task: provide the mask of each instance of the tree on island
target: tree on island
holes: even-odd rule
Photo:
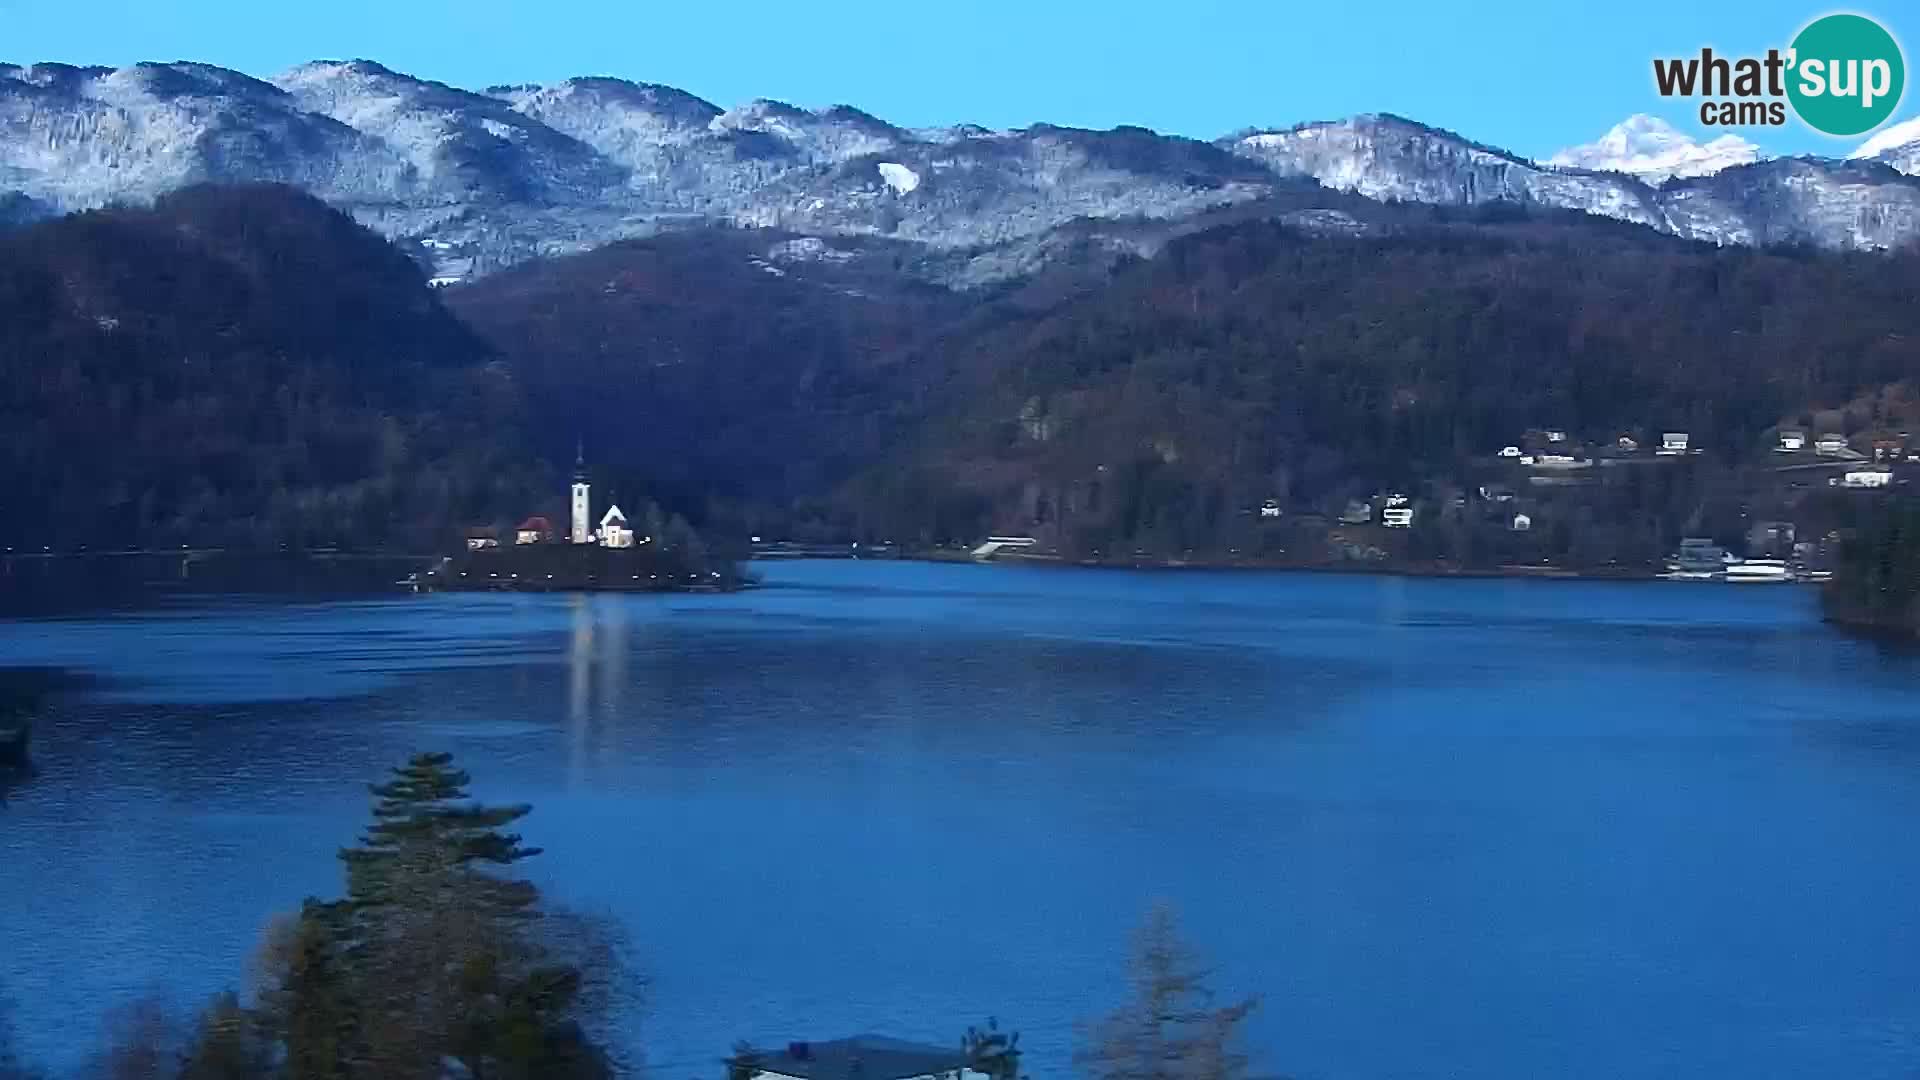
[[[450,754],[415,755],[385,783],[373,786],[373,818],[358,846],[343,851],[348,893],[341,901],[311,900],[271,933],[263,951],[259,1008],[250,1016],[260,1038],[278,1047],[287,1080],[344,1080],[355,1077],[438,1079],[452,1061],[473,1080],[605,1077],[612,1065],[586,1032],[606,1005],[608,949],[588,957],[601,941],[578,922],[541,910],[537,888],[505,871],[536,852],[504,829],[530,812],[527,806],[490,807],[467,798],[468,775],[453,767]],[[214,1010],[191,1053],[206,1061],[249,1059],[252,1036]]]
[[[1238,1048],[1239,1026],[1258,1003],[1253,997],[1219,1007],[1190,946],[1181,938],[1171,907],[1157,904],[1136,933],[1130,971],[1133,998],[1092,1026],[1074,1061],[1094,1080],[1234,1080],[1245,1075],[1248,1060]]]

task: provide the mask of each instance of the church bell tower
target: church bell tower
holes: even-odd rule
[[[584,462],[583,443],[577,444],[576,464],[571,491],[571,516],[570,539],[573,544],[586,544],[592,541],[590,517],[590,488]]]

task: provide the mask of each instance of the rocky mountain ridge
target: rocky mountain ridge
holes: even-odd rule
[[[952,283],[989,281],[1045,259],[1048,233],[1077,219],[1170,221],[1262,200],[1301,180],[1375,199],[1459,205],[1506,202],[1585,211],[1712,243],[1804,243],[1833,249],[1902,247],[1920,237],[1920,179],[1906,174],[1915,154],[1897,147],[1861,160],[1773,159],[1657,184],[1629,175],[1542,164],[1408,119],[1376,114],[1202,141],[1131,127],[1094,131],[1041,125],[1004,132],[969,125],[908,130],[846,105],[814,111],[763,98],[728,110],[674,88],[601,77],[469,92],[358,60],[307,63],[269,80],[192,62],[108,68],[0,65],[0,212],[13,219],[151,199],[189,183],[273,181],[299,185],[391,238],[417,241],[437,280],[450,283],[522,261],[697,222],[777,228],[814,236],[869,235],[913,242],[951,256],[933,260]]]

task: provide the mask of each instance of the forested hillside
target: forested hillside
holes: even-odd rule
[[[783,507],[825,493],[906,435],[895,423],[906,381],[892,370],[935,332],[974,308],[972,298],[914,281],[900,271],[908,247],[875,242],[835,246],[767,230],[707,229],[615,244],[584,255],[529,264],[448,292],[450,306],[509,359],[548,458],[570,457],[581,438],[598,475],[691,509],[717,500]]]
[[[722,228],[672,233],[533,264],[438,294],[406,256],[309,198],[281,188],[201,189],[165,198],[152,210],[87,214],[0,235],[1,465],[12,478],[6,542],[17,545],[445,543],[458,527],[556,507],[561,475],[582,439],[602,497],[651,500],[727,531],[929,544],[1009,529],[1035,533],[1069,551],[1212,552],[1243,544],[1248,510],[1271,499],[1292,514],[1337,511],[1345,499],[1396,489],[1431,499],[1472,487],[1479,462],[1530,428],[1560,428],[1598,444],[1683,429],[1705,453],[1690,463],[1563,495],[1550,556],[1583,541],[1598,560],[1655,558],[1678,531],[1712,518],[1732,530],[1746,508],[1727,478],[1763,454],[1776,425],[1904,426],[1920,361],[1920,256],[1705,247],[1578,215],[1395,206],[1348,199],[1339,212],[1270,206],[1170,240],[1146,224],[1062,229],[1044,269],[1013,284],[960,292],[923,284],[911,246]],[[1478,543],[1425,537],[1428,550]]]
[[[1231,515],[1271,497],[1293,506],[1461,476],[1463,466],[1536,428],[1558,428],[1598,441],[1687,430],[1712,464],[1764,456],[1768,429],[1920,374],[1920,257],[1707,248],[1586,219],[1439,221],[1361,237],[1311,236],[1268,222],[1235,225],[1179,240],[1157,258],[1128,267],[1105,290],[947,342],[910,372],[921,421],[897,458],[871,467],[849,496],[893,532],[931,537],[971,525],[1029,529],[1051,526],[1086,546],[1141,544],[1163,551],[1206,547],[1220,539]]]
[[[404,254],[310,196],[280,187],[192,188],[164,197],[151,209],[86,213],[0,235],[0,474],[8,478],[0,541],[24,549],[202,544],[365,544],[430,535],[520,498],[529,470],[517,393],[494,353],[443,308]]]
[[[1828,617],[1844,625],[1912,637],[1920,635],[1920,504],[1909,498],[1891,500],[1858,515],[1851,525],[1836,576],[1823,592],[1823,605]]]

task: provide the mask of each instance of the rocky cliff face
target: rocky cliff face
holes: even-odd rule
[[[1005,132],[966,126],[908,131],[846,105],[815,111],[764,99],[726,110],[673,88],[598,77],[470,92],[354,61],[304,64],[269,81],[198,63],[144,64],[122,69],[0,65],[0,201],[9,219],[150,199],[191,182],[281,181],[304,187],[390,237],[417,241],[443,281],[471,277],[538,255],[573,251],[694,221],[772,226],[815,235],[883,235],[953,252],[1012,245],[1030,253],[1049,231],[1079,219],[1168,221],[1262,200],[1302,178],[1372,198],[1464,205],[1501,201],[1585,211],[1716,243],[1806,242],[1834,248],[1899,246],[1920,235],[1920,180],[1898,172],[1913,148],[1890,146],[1856,162],[1780,159],[1654,185],[1627,174],[1545,165],[1400,117],[1368,116],[1201,142],[1129,127],[1100,132],[1044,126]],[[1025,255],[976,265],[1026,265]]]

